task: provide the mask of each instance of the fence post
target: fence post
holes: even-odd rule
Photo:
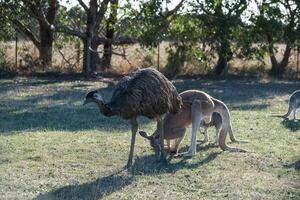
[[[18,36],[16,32],[15,41],[15,69],[17,69],[18,65],[18,59],[17,61],[18,57],[17,59],[18,49]]]
[[[158,41],[157,52],[157,69],[159,72],[160,68],[160,41]]]
[[[300,45],[297,45],[297,62],[296,67],[297,65],[296,78],[298,79],[299,65],[299,55]]]

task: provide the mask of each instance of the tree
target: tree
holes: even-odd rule
[[[246,9],[248,5],[248,0],[239,0],[235,1],[225,0],[197,0],[191,3],[193,9],[192,14],[200,20],[201,26],[199,32],[200,33],[199,38],[201,42],[205,45],[209,46],[209,51],[215,51],[218,57],[217,63],[215,67],[215,73],[219,76],[222,72],[227,73],[228,67],[228,63],[233,57],[234,53],[232,48],[235,38],[235,34],[241,27],[243,23],[241,18],[242,14]]]
[[[172,74],[176,74],[180,72],[184,66],[186,61],[188,60],[192,62],[195,59],[202,64],[205,63],[206,57],[200,44],[200,37],[201,24],[193,15],[187,14],[182,14],[174,17],[174,18],[170,23],[169,29],[166,34],[166,38],[170,43],[170,48],[168,48],[168,57],[166,67],[167,71]]]
[[[167,31],[168,33],[170,23],[174,19],[175,15],[182,6],[185,0],[181,0],[173,9],[169,10],[167,7],[164,11],[162,5],[165,0],[151,0],[142,2],[139,6],[139,9],[132,11],[129,19],[131,27],[128,32],[138,40],[142,46],[149,47],[156,47],[159,43],[161,41],[165,38]]]
[[[52,52],[54,36],[51,27],[55,22],[55,18],[58,5],[56,0],[39,0],[31,1],[27,0],[17,1],[10,0],[0,3],[5,10],[7,15],[10,15],[9,20],[14,27],[32,41],[39,51],[39,58],[45,66],[51,66],[52,62]]]
[[[123,14],[118,18],[117,13],[120,8],[118,0],[104,0],[100,2],[96,0],[90,0],[87,6],[82,0],[78,0],[78,2],[82,8],[85,16],[86,21],[83,29],[79,27],[72,27],[62,23],[56,25],[54,30],[57,32],[61,32],[78,37],[82,40],[84,45],[83,66],[83,74],[89,75],[96,70],[96,67],[102,63],[103,68],[108,68],[110,64],[112,52],[112,45],[131,44],[135,42],[133,38],[127,37],[123,34],[116,34],[116,29],[122,29],[121,17],[123,17]],[[92,50],[97,50],[98,46],[104,44],[103,56],[101,61],[97,52]],[[126,12],[126,7],[123,7],[121,11]]]
[[[296,0],[264,0],[257,3],[259,14],[257,15],[253,15],[251,19],[254,25],[253,31],[261,36],[260,46],[261,50],[267,52],[270,58],[271,63],[271,67],[270,74],[274,75],[279,77],[283,75],[287,68],[292,49],[296,44],[300,37],[299,26],[300,28],[300,2]],[[284,43],[285,47],[282,59],[280,60],[275,56],[277,49],[275,45],[277,43]]]

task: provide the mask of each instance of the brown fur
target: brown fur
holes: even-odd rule
[[[188,155],[194,155],[195,151],[196,133],[202,120],[207,124],[211,124],[211,117],[213,112],[219,113],[223,122],[222,127],[220,131],[220,136],[218,140],[220,147],[224,150],[235,151],[239,151],[243,152],[245,150],[234,148],[228,147],[225,142],[228,131],[230,133],[230,137],[232,141],[236,141],[232,133],[231,117],[228,109],[226,105],[221,101],[216,99],[201,91],[197,90],[189,90],[179,94],[182,98],[184,104],[180,113],[176,114],[167,114],[164,119],[164,137],[167,141],[169,150],[177,154],[179,146],[185,135],[186,127],[192,124],[192,142]],[[150,140],[151,144],[154,148],[156,147],[155,143],[156,139],[160,133],[158,129],[150,136],[145,132],[140,131],[140,135]]]

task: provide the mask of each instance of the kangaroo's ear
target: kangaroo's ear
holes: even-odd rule
[[[151,140],[151,136],[149,136],[146,132],[142,131],[139,131],[139,134],[143,137],[149,140]]]

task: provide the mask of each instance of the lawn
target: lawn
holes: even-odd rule
[[[197,155],[190,159],[178,158],[170,160],[168,166],[157,161],[147,141],[138,135],[135,147],[135,162],[133,168],[129,171],[123,169],[128,157],[131,134],[129,122],[116,117],[108,118],[103,117],[95,105],[81,106],[87,91],[99,89],[108,101],[115,85],[97,81],[88,81],[77,79],[63,80],[59,79],[15,78],[15,79],[0,79],[0,199],[273,199],[300,199],[300,111],[296,121],[288,120],[284,122],[282,118],[268,116],[269,113],[286,113],[289,95],[295,90],[300,88],[300,82],[252,79],[210,80],[204,78],[192,79],[177,79],[173,81],[179,92],[189,89],[200,89],[225,102],[231,110],[234,133],[237,139],[250,141],[242,144],[230,143],[231,146],[247,149],[249,153],[234,153],[224,152],[210,144],[197,146]],[[155,128],[155,122],[146,118],[139,118],[140,129],[152,132]],[[190,140],[191,131],[190,128],[180,151],[186,151]],[[214,128],[209,128],[210,141],[213,142]],[[202,139],[202,135],[198,133],[198,139]]]

